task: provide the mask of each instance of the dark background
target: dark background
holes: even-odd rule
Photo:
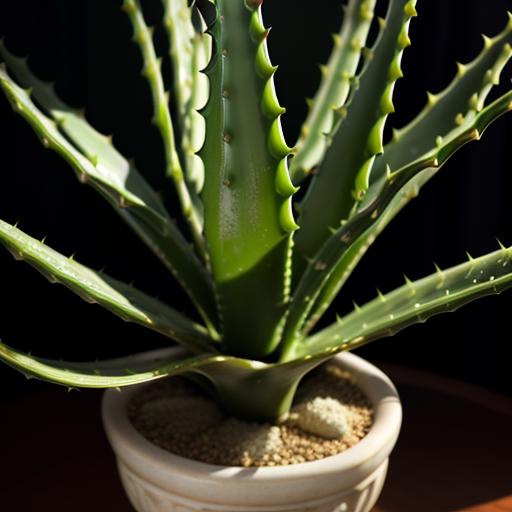
[[[151,112],[149,92],[139,73],[141,62],[137,48],[130,43],[130,27],[118,0],[2,2],[0,9],[0,33],[13,53],[30,56],[31,68],[44,79],[56,80],[58,93],[71,105],[85,109],[88,120],[104,133],[114,133],[114,144],[127,156],[135,156],[138,166],[158,190],[163,190],[172,205],[171,186],[162,179],[162,153],[158,135],[149,123]],[[351,278],[336,308],[343,313],[354,298],[360,304],[374,296],[376,285],[385,292],[402,283],[402,272],[415,279],[432,272],[434,260],[443,268],[463,261],[466,250],[477,256],[497,248],[496,235],[507,245],[512,243],[510,220],[512,115],[499,120],[485,135],[483,143],[469,145],[456,155],[380,238]],[[55,154],[44,149],[25,122],[11,111],[6,99],[0,94],[1,155],[0,192],[0,218],[10,222],[20,221],[20,227],[34,237],[48,236],[48,244],[67,255],[76,252],[76,259],[94,268],[106,267],[108,272],[123,280],[134,280],[139,287],[166,300],[179,309],[189,311],[186,299],[156,260],[93,190],[80,185],[70,168]],[[52,286],[33,269],[12,259],[8,252],[0,248],[1,337],[4,342],[39,355],[81,360],[115,356],[165,345],[168,341],[142,328],[127,324],[97,306],[89,306],[63,287]],[[510,343],[509,323],[512,294],[506,292],[503,296],[486,298],[452,314],[435,317],[425,325],[411,327],[391,339],[384,339],[357,351],[369,359],[394,362],[454,377],[512,394],[507,350]],[[407,50],[404,62],[406,77],[399,82],[396,93],[397,114],[390,117],[391,124],[399,127],[421,109],[427,89],[436,92],[447,84],[455,72],[455,60],[470,61],[482,47],[480,33],[494,35],[504,27],[509,0],[451,2],[432,0],[422,2],[411,30],[413,46]],[[319,0],[315,3],[292,0],[266,0],[266,23],[273,26],[269,46],[274,63],[281,64],[276,79],[281,102],[289,109],[283,120],[289,142],[293,144],[305,111],[304,97],[312,96],[319,79],[318,63],[326,61],[331,41],[342,17],[339,0]],[[0,396],[29,392],[46,384],[30,382],[6,366],[0,366]],[[157,23],[160,3],[156,0],[146,2],[149,23]],[[165,55],[165,40],[157,28],[160,54]],[[510,83],[511,71],[504,70],[501,89]]]

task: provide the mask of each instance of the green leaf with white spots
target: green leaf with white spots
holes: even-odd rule
[[[512,286],[512,248],[504,248],[445,270],[437,269],[435,273],[417,281],[409,281],[404,285],[387,294],[381,295],[349,314],[339,319],[337,323],[322,330],[295,347],[295,357],[301,357],[306,354],[314,354],[332,351],[349,350],[380,338],[393,335],[405,327],[420,322],[424,322],[430,317],[436,314],[453,311],[478,298],[488,295],[497,294]]]
[[[203,226],[202,215],[202,208],[198,210],[199,199],[187,185],[176,145],[173,122],[169,105],[169,99],[164,87],[164,83],[161,68],[161,59],[157,58],[153,40],[153,32],[146,24],[139,0],[123,0],[122,8],[127,14],[133,28],[133,40],[138,46],[142,55],[144,65],[142,71],[149,85],[153,102],[153,122],[159,131],[162,138],[166,163],[166,174],[173,182],[178,198],[183,216],[187,223],[196,247],[199,253],[205,262],[209,259],[202,235]]]
[[[117,388],[150,381],[174,375],[195,374],[207,379],[212,385],[211,390],[217,394],[219,403],[228,414],[236,412],[238,416],[250,420],[259,420],[274,421],[289,409],[297,386],[303,376],[309,371],[320,364],[325,358],[312,358],[285,363],[271,364],[228,356],[203,354],[193,357],[181,354],[164,357],[157,351],[120,359],[82,363],[50,360],[23,353],[0,342],[0,359],[26,375],[69,387],[88,388]]]
[[[280,117],[284,111],[277,101],[273,78],[276,69],[269,60],[266,42],[268,32],[262,24],[261,7],[249,8],[241,1],[219,0],[215,3],[218,15],[209,30],[213,40],[213,57],[206,71],[210,84],[209,101],[202,113],[206,121],[206,141],[199,154],[206,165],[206,178],[202,196],[205,210],[205,232],[220,308],[224,344],[228,352],[245,357],[262,358],[270,354],[279,343],[281,322],[289,298],[291,234],[296,227],[291,211],[291,196],[295,191],[288,174],[287,159],[290,151],[283,138]]]
[[[329,145],[329,137],[338,118],[337,112],[345,105],[350,91],[354,87],[356,71],[363,54],[373,17],[376,0],[350,0],[346,7],[341,28],[338,34],[334,35],[334,45],[326,66],[321,66],[322,76],[321,83],[314,98],[310,102],[308,115],[302,126],[301,134],[294,150],[294,155],[289,169],[293,183],[300,183],[321,161]]]
[[[324,158],[312,179],[306,195],[300,205],[299,230],[296,236],[296,249],[294,257],[294,274],[298,279],[304,270],[308,259],[312,258],[329,236],[330,229],[337,229],[341,222],[348,218],[354,206],[367,190],[368,178],[376,156],[382,151],[382,135],[388,115],[394,111],[393,94],[396,81],[402,76],[401,61],[405,48],[410,45],[408,31],[411,18],[416,15],[415,0],[391,0],[379,36],[370,53],[349,104],[337,114],[339,119],[331,131],[332,140]]]
[[[12,106],[31,126],[40,138],[44,146],[52,149],[62,156],[74,170],[79,180],[94,187],[114,208],[123,219],[140,237],[174,275],[189,295],[213,332],[215,328],[217,314],[211,278],[185,239],[167,214],[160,200],[132,165],[126,161],[105,136],[99,133],[72,109],[57,98],[50,85],[38,80],[29,70],[25,60],[16,57],[9,53],[4,46],[0,44],[0,51],[12,71],[27,89],[20,87],[0,66],[0,85]],[[48,112],[47,116],[34,102],[32,97]]]
[[[434,148],[445,137],[450,138],[452,130],[457,130],[467,115],[478,112],[484,108],[486,100],[493,87],[499,84],[501,72],[512,56],[512,15],[509,14],[509,21],[501,33],[492,38],[485,37],[481,53],[471,62],[466,64],[458,64],[456,76],[446,89],[436,94],[428,93],[428,102],[422,111],[415,119],[399,130],[395,130],[393,139],[385,146],[383,156],[376,161],[371,173],[371,181],[374,182],[384,175],[387,166],[396,169],[408,164]]]
[[[315,256],[310,261],[294,292],[283,336],[282,359],[288,360],[294,345],[314,324],[326,309],[372,241],[392,218],[395,208],[403,206],[408,193],[407,188],[413,181],[424,174],[428,177],[439,169],[457,150],[470,141],[479,140],[486,127],[512,108],[512,90],[467,120],[451,138],[418,160],[398,170],[388,169],[387,174],[369,188],[361,207],[347,222],[334,231]]]
[[[158,332],[183,344],[193,350],[201,352],[214,350],[207,330],[158,300],[153,298],[131,286],[121,282],[101,272],[95,271],[61,254],[39,241],[29,236],[16,227],[0,220],[0,242],[18,259],[25,261],[34,267],[51,282],[62,284],[89,303],[97,303],[127,321],[131,321]]]

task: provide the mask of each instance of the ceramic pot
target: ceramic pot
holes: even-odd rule
[[[317,461],[279,467],[248,468],[211,465],[174,455],[150,443],[133,428],[127,417],[126,408],[131,398],[140,391],[141,386],[125,387],[121,392],[114,390],[106,391],[103,401],[103,420],[108,437],[116,454],[121,479],[131,502],[138,512],[322,512],[368,512],[375,503],[382,489],[387,469],[389,455],[397,439],[401,423],[401,405],[395,388],[387,376],[370,363],[351,353],[341,353],[333,359],[335,363],[351,372],[372,403],[375,411],[374,423],[369,433],[359,443],[342,453]],[[147,354],[152,357],[172,354],[172,350]]]

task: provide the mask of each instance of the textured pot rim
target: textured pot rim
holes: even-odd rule
[[[399,433],[402,416],[402,408],[396,389],[388,377],[378,368],[355,354],[344,352],[332,358],[354,373],[358,384],[367,395],[374,407],[374,422],[368,434],[354,446],[339,454],[315,461],[285,466],[248,468],[240,466],[224,466],[205,463],[173,454],[153,444],[136,431],[127,417],[126,406],[133,396],[150,383],[131,386],[117,390],[109,389],[103,394],[102,413],[105,429],[116,454],[122,458],[122,453],[116,449],[118,444],[138,458],[143,458],[148,465],[178,472],[182,475],[190,475],[200,479],[219,480],[238,478],[249,479],[253,482],[260,483],[271,480],[290,480],[307,478],[312,474],[319,476],[324,475],[341,474],[365,464],[387,446],[394,444]],[[174,353],[179,353],[180,348],[168,348],[143,353],[142,357],[153,358],[168,357]]]

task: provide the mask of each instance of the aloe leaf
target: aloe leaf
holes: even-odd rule
[[[371,182],[376,181],[384,174],[387,165],[395,169],[403,166],[436,147],[436,139],[448,136],[451,131],[458,128],[458,124],[462,123],[466,115],[471,112],[478,112],[484,107],[487,96],[495,85],[499,84],[501,72],[512,56],[512,15],[509,13],[509,21],[501,33],[492,38],[484,37],[483,47],[479,55],[469,64],[458,64],[457,74],[449,86],[438,94],[428,94],[428,102],[420,114],[403,128],[394,132],[393,139],[384,148],[384,155],[376,161],[371,176]]]
[[[290,151],[283,138],[279,116],[285,111],[278,103],[273,80],[276,69],[269,61],[266,43],[267,32],[261,20],[261,7],[251,8],[244,1],[219,1],[215,2],[217,17],[209,31],[213,39],[214,52],[206,71],[210,84],[210,98],[202,113],[206,120],[206,139],[200,155],[208,164],[202,196],[205,209],[205,233],[210,253],[212,269],[217,288],[224,343],[231,354],[260,359],[272,352],[279,340],[279,326],[289,294],[289,270],[291,233],[296,227],[291,210],[291,196],[295,191],[288,174],[287,159]]]
[[[91,179],[93,184],[98,184],[111,193],[111,197],[119,203],[123,202],[128,206],[147,206],[148,211],[153,209],[138,194],[139,190],[131,188],[131,174],[125,166],[119,167],[111,165],[113,153],[101,157],[88,153],[91,146],[87,140],[87,135],[91,135],[90,140],[100,141],[100,135],[88,130],[86,122],[82,120],[75,114],[66,115],[63,111],[59,111],[56,104],[54,112],[55,120],[48,117],[34,104],[31,97],[32,91],[31,86],[37,87],[38,83],[34,81],[27,82],[29,86],[26,90],[19,86],[10,78],[3,64],[0,67],[0,84],[14,110],[21,115],[29,122],[41,139],[42,144],[46,147],[52,147],[69,161],[77,171],[79,179],[84,183]],[[67,126],[74,124],[79,127],[74,132],[77,137],[81,134],[85,135],[83,142],[87,149],[85,155],[73,146],[59,131],[60,124]],[[156,205],[159,221],[157,225],[161,227],[164,221],[161,212],[161,203],[155,203],[156,198],[150,197],[149,202]],[[46,89],[44,93],[38,94],[37,100],[45,100],[50,89]],[[147,188],[141,191],[143,196],[148,192]],[[54,106],[47,102],[50,109]]]
[[[81,363],[50,360],[23,353],[0,342],[0,359],[29,376],[70,387],[87,388],[106,388],[121,387],[150,381],[173,375],[188,374],[196,374],[206,378],[212,384],[213,389],[218,395],[218,402],[227,412],[249,420],[263,420],[274,421],[289,410],[297,387],[302,377],[326,358],[318,358],[301,360],[278,364],[266,364],[261,362],[220,355],[200,355],[193,357],[148,358],[146,354],[112,360]]]
[[[40,82],[29,71],[25,63],[9,54],[4,49],[2,53],[21,80],[33,89],[24,90],[11,79],[4,69],[0,66],[0,85],[12,106],[32,127],[40,138],[44,146],[55,150],[72,166],[81,182],[91,185],[106,198],[120,216],[131,226],[174,275],[187,292],[214,333],[217,313],[211,278],[182,235],[166,213],[157,197],[138,174],[107,141],[72,110],[60,101],[46,84]],[[52,118],[46,116],[33,102],[31,94],[47,109]],[[65,136],[78,144],[78,150]]]
[[[423,172],[411,179],[396,196],[386,208],[384,212],[368,230],[355,241],[342,257],[319,294],[303,332],[309,332],[325,312],[334,299],[349,276],[351,271],[357,264],[377,237],[391,221],[413,198],[417,197],[423,185],[431,179],[440,168],[434,168]],[[439,151],[445,160],[464,143],[467,137],[473,140],[478,140],[487,126],[511,108],[510,102],[512,97],[510,93],[501,97],[478,114],[473,113],[467,115],[463,124],[444,138],[443,145],[429,152],[431,156]],[[385,178],[381,176],[380,180],[371,185],[367,197],[363,200],[362,207],[368,204],[372,197],[378,190]]]
[[[294,263],[295,276],[299,276],[304,269],[306,259],[312,257],[329,236],[329,229],[338,227],[341,221],[348,218],[355,202],[363,196],[368,186],[368,177],[376,155],[382,152],[382,136],[386,119],[394,110],[392,98],[396,81],[402,76],[401,61],[404,49],[410,45],[408,30],[411,18],[416,15],[415,0],[391,0],[383,26],[364,68],[353,96],[346,108],[339,113],[340,120],[332,130],[332,141],[323,161],[314,175],[307,193],[300,207],[299,223],[301,228],[296,237],[296,255]]]
[[[208,256],[202,233],[203,227],[201,213],[197,210],[195,205],[199,202],[199,198],[192,198],[191,191],[187,186],[181,164],[176,147],[173,123],[169,106],[169,98],[165,91],[161,69],[161,59],[157,58],[152,38],[152,31],[147,26],[138,0],[123,0],[123,10],[127,13],[133,28],[133,40],[138,45],[142,55],[144,64],[142,72],[148,82],[152,95],[154,111],[153,122],[160,132],[162,138],[166,160],[166,173],[173,180],[183,215],[187,222],[195,244],[202,258],[207,262]]]
[[[204,142],[205,132],[205,123],[203,117],[198,112],[206,103],[208,96],[208,81],[205,75],[199,71],[205,68],[209,60],[211,52],[211,38],[204,33],[203,23],[197,11],[191,6],[187,0],[162,0],[164,12],[163,22],[169,41],[169,54],[173,69],[174,97],[174,102],[178,116],[180,132],[179,149],[184,168],[185,178],[198,219],[204,226],[204,208],[199,195],[204,185],[204,163],[197,154]]]
[[[193,9],[189,4],[188,0],[161,0],[164,11],[163,23],[169,40],[169,54],[173,69],[174,97],[179,117],[180,130],[185,130],[189,105],[193,93],[194,75],[193,77],[194,41],[196,31],[193,22]]]
[[[484,47],[479,56],[470,63],[465,65],[459,64],[457,75],[447,89],[436,95],[429,94],[429,102],[419,116],[402,129],[395,132],[394,138],[384,149],[384,154],[376,160],[371,172],[371,188],[376,183],[382,182],[384,176],[389,168],[397,169],[404,166],[418,158],[424,158],[426,154],[435,152],[437,147],[447,144],[473,125],[475,115],[484,108],[485,101],[493,86],[498,84],[502,70],[512,55],[510,44],[512,39],[512,19],[509,14],[509,22],[502,32],[493,38],[484,37]],[[378,235],[408,202],[418,195],[423,185],[436,174],[436,170],[417,175],[400,193],[386,210],[385,214],[353,246],[344,256],[324,287],[306,327],[305,332],[309,331],[323,314],[341,288],[349,274],[348,270],[355,266]],[[371,195],[363,200],[360,208],[367,204]]]
[[[291,162],[290,168],[291,178],[294,183],[300,183],[321,161],[327,149],[328,143],[327,135],[332,131],[337,117],[334,111],[343,107],[346,101],[355,78],[355,74],[365,46],[373,16],[375,0],[350,0],[346,7],[342,25],[339,33],[334,36],[334,45],[330,56],[326,65],[321,67],[322,75],[320,86],[314,98],[310,103],[308,115],[302,127],[300,136],[294,151],[295,155]]]
[[[21,352],[0,342],[0,360],[29,376],[36,377],[46,381],[70,387],[95,388],[118,388],[150,381],[173,375],[181,374],[207,362],[215,361],[218,356],[206,355],[201,355],[178,360],[161,361],[161,360],[138,362],[133,361],[132,358],[102,362],[78,363],[44,359],[35,357]]]
[[[82,115],[58,98],[51,83],[45,82],[37,78],[29,69],[27,59],[18,57],[11,53],[6,47],[3,41],[0,41],[0,54],[8,68],[9,72],[16,78],[17,83],[30,91],[30,97],[35,99],[38,103],[56,123],[58,127],[80,151],[84,156],[94,164],[103,180],[103,184],[113,188],[119,194],[126,190],[142,200],[146,205],[162,215],[167,215],[165,208],[159,198],[133,164],[125,159],[112,144],[111,139],[95,130],[85,119]],[[23,95],[19,89],[13,88],[10,94]],[[8,80],[7,76],[2,76],[2,80]],[[5,83],[4,88],[9,86]]]
[[[425,321],[433,315],[454,310],[480,297],[499,293],[512,286],[512,248],[501,247],[501,249],[445,270],[438,269],[434,274],[414,282],[409,281],[401,287],[387,294],[380,296],[342,318],[336,323],[315,334],[296,347],[294,354],[298,357],[310,354],[348,350],[382,337],[389,336],[412,324]]]
[[[512,90],[472,117],[471,122],[467,121],[453,137],[418,160],[401,169],[393,171],[389,168],[386,176],[369,188],[361,209],[343,225],[332,233],[330,237],[310,262],[294,293],[283,337],[281,360],[288,360],[295,344],[303,338],[304,326],[313,313],[315,321],[327,307],[373,240],[395,214],[394,209],[404,205],[404,192],[411,181],[425,173],[429,176],[440,168],[452,154],[469,141],[478,140],[488,125],[500,116],[512,109]]]
[[[201,70],[205,68],[210,59],[211,53],[211,38],[203,33],[201,16],[190,6],[188,0],[162,0],[164,11],[164,24],[169,40],[169,53],[173,67],[174,89],[174,97],[179,120],[181,136],[180,146],[184,157],[185,174],[189,188],[193,191],[192,198],[201,191],[204,184],[204,165],[201,159],[196,154],[200,149],[204,141],[205,131],[204,120],[198,111],[206,104],[208,96],[208,80]],[[202,204],[199,200],[196,206],[202,217]]]
[[[127,321],[131,321],[158,332],[179,342],[194,350],[203,351],[212,351],[211,339],[205,329],[170,307],[131,286],[121,282],[101,272],[95,271],[77,262],[72,258],[66,257],[39,241],[29,236],[16,227],[0,220],[0,242],[7,247],[16,259],[23,260],[33,266],[51,282],[62,284],[88,302],[99,304]]]
[[[207,65],[211,57],[211,38],[203,33],[195,35],[192,48],[193,53],[192,58],[192,75],[193,79],[192,92],[190,99],[187,105],[187,110],[186,117],[187,121],[182,139],[182,148],[186,159],[187,181],[194,191],[198,194],[202,191],[204,185],[205,175],[205,167],[204,163],[198,154],[203,145],[205,140],[206,130],[205,120],[199,112],[207,103],[209,92],[209,87],[208,80],[202,71]],[[201,211],[205,210],[199,197]]]

